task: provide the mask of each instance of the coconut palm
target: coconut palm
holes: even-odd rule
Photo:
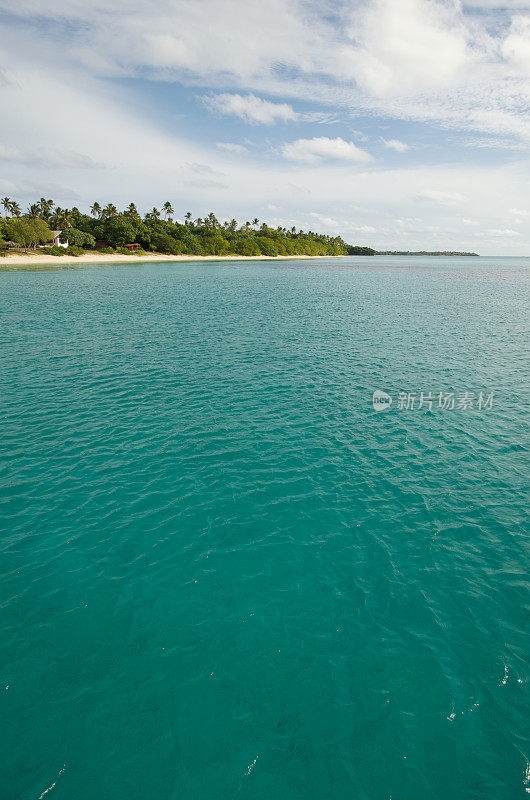
[[[101,211],[101,219],[108,219],[118,214],[118,211],[115,205],[110,203]]]
[[[152,219],[156,220],[160,218],[160,211],[155,207],[153,207],[150,212],[151,216]]]
[[[11,206],[11,212],[14,217],[20,217],[21,215],[21,211],[20,206],[16,201],[12,201]]]
[[[96,200],[91,207],[91,214],[92,216],[100,218],[101,217],[102,209],[99,203]]]
[[[219,227],[219,223],[216,217],[212,211],[208,215],[207,219],[205,221],[208,227],[214,230],[218,228]]]
[[[46,221],[50,220],[49,219],[55,204],[53,200],[42,197],[38,203],[40,210],[40,217]]]
[[[60,228],[63,211],[62,207],[57,206],[51,215],[48,219],[49,224],[53,226],[57,229]]]
[[[7,217],[8,214],[11,210],[11,205],[12,201],[9,197],[5,197],[0,201],[4,209],[5,216]]]
[[[39,217],[40,213],[40,208],[39,204],[35,203],[34,203],[30,205],[29,205],[27,210],[27,214],[29,217],[34,219]]]
[[[259,223],[259,219],[256,217],[255,217],[252,222],[252,224],[256,229]]]
[[[64,229],[65,228],[71,228],[72,226],[71,215],[71,211],[68,209],[63,209],[60,221],[60,227]]]
[[[185,215],[185,223],[187,226],[191,225],[192,215],[192,214],[189,210]]]
[[[136,220],[140,219],[140,217],[136,207],[134,203],[130,203],[126,210],[125,209],[124,215],[132,219]]]
[[[163,206],[163,212],[164,214],[166,219],[171,219],[174,213],[174,211],[170,201],[166,201]]]

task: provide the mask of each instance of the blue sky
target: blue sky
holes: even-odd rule
[[[82,2],[78,0],[0,0],[0,89],[3,121],[0,131],[0,191],[25,204],[43,195],[63,205],[87,207],[95,200],[123,206],[134,200],[142,211],[169,199],[181,219],[188,209],[197,217],[212,211],[220,218],[254,219],[341,235],[349,242],[391,249],[465,249],[487,254],[530,255],[530,0],[471,0],[268,0],[163,0],[156,4],[143,0]]]

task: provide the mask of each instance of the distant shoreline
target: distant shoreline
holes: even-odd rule
[[[478,253],[473,252],[443,251],[375,251],[374,255],[383,256],[412,256],[416,257],[420,256],[427,257],[481,257]]]

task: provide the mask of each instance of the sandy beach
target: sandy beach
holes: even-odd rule
[[[75,257],[61,256],[53,256],[36,253],[19,254],[15,253],[0,258],[0,271],[7,269],[28,268],[47,268],[51,266],[63,267],[70,267],[83,264],[114,263],[179,262],[204,261],[245,261],[312,260],[326,258],[344,258],[348,256],[313,256],[301,255],[269,257],[264,255],[256,256],[241,256],[237,255],[219,256],[170,255],[155,253],[147,253],[143,255],[134,255],[90,253]]]

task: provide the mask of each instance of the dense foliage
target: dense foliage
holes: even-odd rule
[[[52,237],[51,231],[47,223],[40,219],[33,219],[24,217],[3,220],[1,225],[0,234],[3,239],[17,243],[26,248],[33,247],[50,241]]]
[[[23,226],[42,223],[49,232],[48,238],[40,241],[52,241],[50,228],[63,230],[62,239],[77,247],[104,249],[121,248],[129,244],[138,244],[142,249],[171,254],[220,255],[236,254],[245,256],[310,255],[345,255],[349,252],[342,238],[282,227],[272,228],[256,219],[239,226],[235,219],[220,223],[212,212],[206,217],[193,220],[190,212],[186,213],[184,223],[173,221],[173,210],[169,201],[164,204],[162,212],[154,208],[142,217],[132,202],[122,213],[112,204],[102,207],[97,202],[93,204],[90,215],[83,213],[78,208],[62,209],[44,198],[29,206],[26,214],[22,216],[19,205],[5,197],[1,201],[7,217],[0,222],[0,236],[28,247],[19,231],[9,227],[10,223],[19,223]]]

